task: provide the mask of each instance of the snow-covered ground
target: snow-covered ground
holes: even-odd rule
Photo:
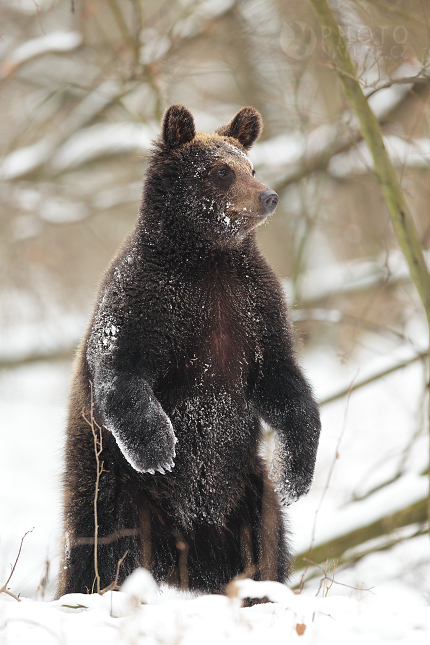
[[[430,540],[426,534],[366,556],[349,568],[337,567],[332,586],[319,571],[299,595],[276,583],[240,582],[229,597],[185,595],[170,589],[157,590],[146,576],[131,581],[124,591],[98,596],[75,596],[53,601],[60,534],[60,483],[62,450],[70,366],[67,362],[37,362],[0,373],[1,482],[0,493],[0,588],[6,580],[24,534],[29,531],[9,587],[13,593],[23,595],[22,603],[0,594],[0,643],[35,643],[111,643],[261,643],[264,638],[275,644],[298,640],[304,644],[373,643],[395,642],[417,645],[430,642]],[[428,467],[428,439],[423,424],[422,396],[425,382],[423,365],[418,361],[380,381],[322,408],[323,431],[314,486],[310,495],[289,509],[295,550],[299,554],[310,546],[313,533],[315,545],[364,525],[426,496],[429,482],[421,473]],[[320,400],[348,384],[403,359],[412,348],[400,349],[397,357],[388,341],[368,335],[350,361],[344,365],[330,348],[313,351],[302,358]],[[268,597],[274,602],[241,609],[240,597]],[[413,351],[425,347],[425,335],[416,322],[409,332],[417,344]],[[401,466],[405,447],[411,444],[400,477],[389,486],[374,490],[394,477]],[[48,587],[44,598],[41,582],[46,572],[46,561],[50,562]],[[410,527],[396,536],[412,534],[416,527]],[[300,581],[300,571],[292,578],[295,584]],[[334,468],[328,488],[327,483],[332,464]],[[333,576],[333,563],[327,563]]]

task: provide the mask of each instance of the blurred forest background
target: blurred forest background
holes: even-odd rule
[[[213,130],[229,120],[243,105],[253,105],[261,112],[266,127],[251,155],[259,180],[280,194],[280,203],[271,221],[257,232],[265,254],[284,282],[311,379],[317,359],[321,385],[317,391],[323,407],[333,400],[347,399],[348,390],[422,362],[413,422],[405,432],[393,466],[373,488],[389,485],[401,476],[415,440],[426,446],[425,392],[428,375],[424,359],[428,340],[423,312],[398,247],[366,146],[346,101],[321,30],[308,3],[285,0],[0,0],[0,282],[1,322],[0,366],[8,377],[19,367],[39,361],[70,360],[88,317],[99,277],[136,218],[148,148],[158,132],[162,114],[170,103],[183,103],[194,113],[198,130]],[[430,106],[429,87],[430,5],[422,0],[337,0],[331,2],[371,106],[383,129],[386,145],[397,170],[428,259],[430,246]],[[362,525],[360,535],[346,527],[347,541],[323,544],[313,558],[322,563],[372,539],[386,537],[376,548],[384,548],[407,535],[393,532],[410,526],[408,537],[426,531],[424,496],[392,512],[378,527]],[[330,360],[351,367],[347,378],[332,377]],[[326,453],[320,481],[325,481],[336,452]],[[370,367],[355,376],[355,365],[365,356]],[[424,462],[419,475],[428,473],[428,449],[424,447]],[[370,484],[360,495],[369,495],[373,490]]]

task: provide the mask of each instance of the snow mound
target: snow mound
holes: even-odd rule
[[[69,594],[54,602],[46,603],[23,599],[17,602],[4,596],[0,601],[1,628],[7,643],[31,643],[35,645],[58,642],[68,645],[84,645],[100,641],[105,645],[175,643],[190,645],[229,643],[253,645],[269,639],[272,645],[299,642],[305,645],[346,643],[353,645],[366,641],[375,644],[391,642],[419,645],[430,642],[430,607],[411,606],[406,609],[370,593],[360,600],[331,594],[325,597],[314,597],[303,594],[297,595],[280,583],[243,580],[235,582],[231,596],[207,595],[191,598],[177,592],[172,596],[172,592],[165,597],[147,571],[138,570],[128,579],[120,592],[110,592],[103,595]],[[241,598],[264,598],[270,601],[247,608],[240,608]],[[148,597],[152,597],[152,604],[144,604]]]

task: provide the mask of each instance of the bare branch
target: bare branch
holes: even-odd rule
[[[430,79],[430,76],[422,70],[415,75],[410,77],[402,77],[392,78],[380,84],[373,86],[368,86],[373,88],[366,92],[366,96],[368,99],[380,90],[387,89],[396,85],[403,85],[424,83],[428,83]]]
[[[75,348],[75,344],[73,348],[65,349],[55,349],[48,351],[25,355],[25,356],[14,358],[0,358],[0,369],[5,369],[14,368],[40,361],[53,361],[72,360]]]
[[[418,235],[411,212],[403,194],[392,163],[385,147],[379,124],[369,105],[360,85],[344,39],[336,20],[326,0],[310,0],[312,7],[321,27],[326,30],[326,39],[330,47],[333,59],[338,69],[340,79],[346,96],[359,122],[361,132],[372,154],[376,177],[380,185],[399,245],[406,259],[411,276],[421,300],[427,317],[429,332],[429,365],[430,363],[430,273],[426,264]],[[430,521],[430,489],[429,487],[428,504],[428,517]],[[430,433],[430,395],[429,398],[429,429]]]
[[[359,128],[352,124],[345,128],[345,123],[349,121],[348,116],[348,110],[344,110],[340,118],[337,128],[332,127],[332,133],[324,146],[316,145],[313,151],[312,146],[312,137],[318,134],[318,128],[308,134],[308,148],[300,160],[290,165],[281,177],[274,182],[274,187],[278,192],[292,184],[299,182],[315,172],[324,171],[327,167],[332,157],[348,150],[354,145],[360,142],[363,138]],[[419,78],[391,79],[384,84],[370,91],[368,97],[382,89],[387,89],[393,85],[404,85],[428,83],[430,79],[426,76],[420,76]],[[398,108],[401,103],[410,95],[406,91],[401,100],[395,103],[392,108],[377,117],[382,126],[389,118],[393,110]],[[330,68],[336,69],[335,65]],[[410,92],[414,91],[412,86]],[[316,137],[318,144],[318,135]]]
[[[419,360],[425,360],[428,354],[427,350],[421,352],[407,360],[403,361],[384,370],[377,372],[371,376],[355,383],[346,388],[341,389],[336,393],[329,396],[321,400],[318,404],[322,406],[337,400],[351,394],[353,392],[393,373],[410,365]]]
[[[324,562],[329,558],[336,557],[341,565],[353,562],[378,549],[373,545],[366,550],[360,550],[361,553],[348,555],[354,547],[358,547],[377,538],[387,537],[384,544],[379,545],[379,549],[386,549],[405,539],[405,537],[388,537],[392,533],[408,526],[421,525],[421,528],[414,532],[410,537],[414,537],[426,531],[426,499],[424,498],[394,513],[387,515],[372,523],[339,536],[313,548],[312,555],[307,552],[300,553],[296,559],[296,569],[305,568],[300,585],[300,591],[303,587],[303,578],[307,572],[312,557],[312,564]]]

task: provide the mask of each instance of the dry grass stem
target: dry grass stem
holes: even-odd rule
[[[18,596],[14,594],[8,589],[8,585],[13,575],[19,559],[25,537],[34,530],[34,526],[33,528],[25,533],[21,540],[21,541],[17,556],[13,565],[11,565],[11,570],[10,574],[8,578],[4,584],[0,589],[0,594],[4,593],[10,596],[19,602],[21,602],[18,593]]]
[[[101,593],[100,584],[100,576],[98,570],[98,559],[97,555],[98,545],[98,531],[99,527],[98,522],[98,504],[99,484],[101,473],[106,472],[103,468],[103,461],[99,461],[103,448],[102,430],[100,426],[94,419],[94,407],[93,384],[90,380],[91,400],[91,405],[88,419],[84,410],[81,414],[90,427],[93,435],[96,464],[96,475],[94,501],[93,503],[94,509],[94,565],[95,577],[92,592],[94,591],[94,585],[97,593]]]
[[[98,592],[101,596],[109,591],[112,591],[117,589],[119,575],[120,567],[121,565],[128,553],[128,549],[117,563],[116,575],[114,581],[111,583],[106,587]]]

